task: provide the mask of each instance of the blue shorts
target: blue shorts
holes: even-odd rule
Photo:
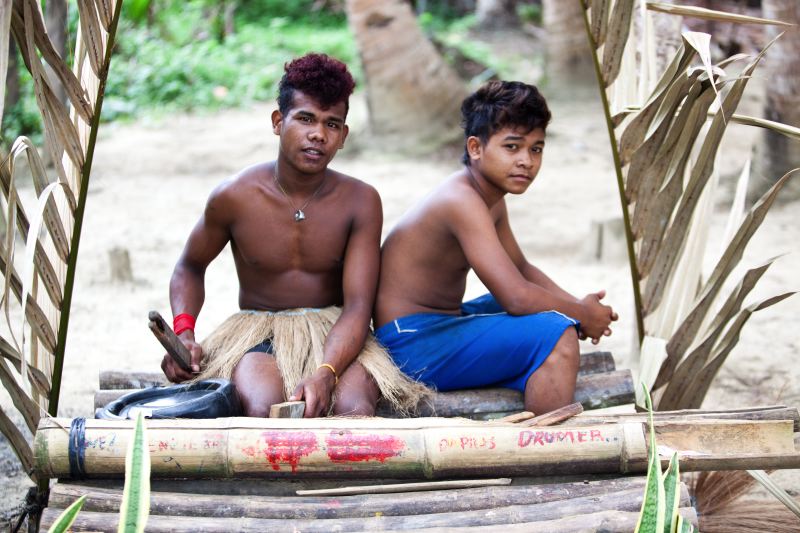
[[[579,322],[556,311],[520,316],[506,314],[491,294],[461,304],[462,315],[430,313],[413,314],[393,320],[375,331],[375,336],[388,350],[398,367],[410,376],[442,391],[489,386],[512,388],[523,392],[529,378],[548,357],[566,329],[572,326],[578,328]]]

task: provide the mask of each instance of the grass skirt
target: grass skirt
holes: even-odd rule
[[[341,315],[341,307],[328,307],[319,309],[292,309],[278,312],[245,310],[232,315],[202,342],[204,354],[203,371],[196,379],[221,378],[230,379],[235,368],[249,349],[267,339],[271,339],[276,362],[283,379],[285,396],[289,398],[300,381],[314,372],[323,361],[323,349],[326,336]],[[430,392],[424,385],[407,377],[395,364],[387,352],[370,333],[367,337],[363,348],[355,360],[360,363],[376,382],[384,399],[390,403],[395,410],[401,413],[411,413]]]

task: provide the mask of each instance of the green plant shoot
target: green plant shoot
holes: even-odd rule
[[[78,514],[86,500],[87,496],[83,495],[60,514],[58,518],[48,530],[48,533],[62,533],[68,531]]]
[[[149,449],[143,415],[140,411],[136,421],[133,437],[129,445],[126,455],[125,481],[124,490],[120,513],[118,533],[138,533],[144,531],[149,513],[150,497],[150,462]]]

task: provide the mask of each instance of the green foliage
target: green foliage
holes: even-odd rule
[[[640,514],[635,531],[637,533],[694,533],[693,525],[683,521],[679,514],[680,490],[680,476],[677,452],[673,453],[667,472],[662,477],[660,459],[658,454],[654,426],[652,403],[647,386],[642,383],[646,407],[648,412],[649,447],[648,462],[648,472],[644,497]]]
[[[66,509],[62,512],[53,524],[48,530],[48,533],[63,533],[70,530],[69,529],[86,500],[87,496],[83,495]]]
[[[661,475],[661,467],[656,443],[651,400],[646,385],[642,384],[644,390],[646,405],[648,412],[649,440],[649,452],[646,487],[642,507],[636,529],[636,533],[661,533],[665,522],[665,506],[666,496]]]
[[[262,23],[241,24],[221,43],[210,37],[204,26],[201,12],[188,5],[183,17],[170,17],[163,21],[162,29],[148,28],[123,19],[119,33],[119,43],[109,77],[104,114],[105,120],[134,115],[146,109],[179,110],[209,109],[242,105],[254,101],[275,99],[277,82],[283,74],[283,64],[295,57],[311,51],[323,52],[347,62],[357,79],[361,76],[357,65],[355,44],[346,25],[319,27],[285,18],[271,18]]]
[[[519,4],[517,7],[517,14],[521,21],[539,26],[542,26],[543,19],[542,6],[538,4]]]
[[[240,2],[240,6],[237,10],[237,22],[247,23],[268,24],[271,18],[285,18],[306,25],[312,25],[316,27],[341,27],[346,25],[346,15],[343,8],[344,2],[320,2],[316,0],[296,0],[289,2],[282,0],[249,0],[245,2]],[[331,7],[325,8],[325,4],[331,4]]]
[[[126,472],[124,489],[120,512],[118,533],[138,533],[143,532],[149,515],[150,499],[150,464],[149,449],[143,413],[139,412],[136,422],[133,435],[126,454]]]

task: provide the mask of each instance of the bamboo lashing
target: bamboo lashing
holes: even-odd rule
[[[271,419],[231,418],[206,420],[147,420],[153,477],[283,477],[333,475],[344,472],[354,477],[384,477],[430,479],[471,476],[481,477],[643,472],[646,465],[646,447],[642,422],[567,427],[523,428],[514,425],[431,418],[401,419],[350,418],[332,419]],[[758,468],[765,468],[764,461],[800,464],[800,456],[795,451],[791,421],[718,421],[656,423],[657,439],[666,459],[677,450],[685,471],[703,469],[706,456],[716,469],[725,468],[724,460],[748,457],[760,461]],[[78,476],[123,476],[125,449],[132,430],[132,421],[84,420],[82,437],[74,432],[81,424],[64,419],[42,421],[35,437],[36,474],[42,478]],[[70,433],[62,429],[71,427],[80,457],[69,451]]]

